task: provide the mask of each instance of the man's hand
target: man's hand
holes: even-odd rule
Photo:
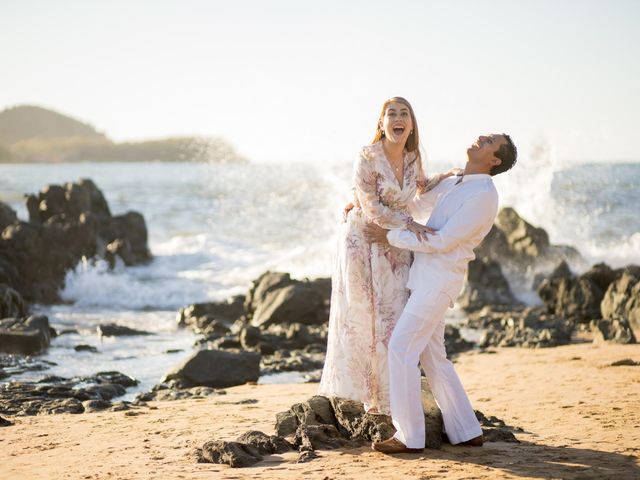
[[[428,234],[435,234],[436,230],[424,225],[422,225],[414,221],[413,221],[407,226],[407,230],[415,234],[419,241],[428,241]]]
[[[381,227],[374,223],[370,223],[365,226],[364,231],[365,237],[368,242],[373,243],[379,243],[383,245],[388,245],[387,234],[388,230]]]

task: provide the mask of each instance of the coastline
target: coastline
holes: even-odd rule
[[[493,442],[479,448],[444,445],[441,450],[425,450],[423,454],[391,457],[363,448],[319,451],[319,457],[308,464],[296,464],[297,452],[271,456],[249,469],[233,469],[225,465],[196,463],[194,449],[212,439],[231,440],[250,428],[273,434],[276,413],[315,394],[318,384],[244,385],[226,389],[227,394],[200,399],[155,402],[128,411],[91,413],[73,417],[68,414],[10,418],[16,425],[2,428],[0,459],[5,467],[0,473],[0,478],[100,478],[123,479],[163,478],[234,478],[238,479],[315,478],[425,478],[637,478],[640,473],[640,379],[637,366],[610,366],[614,362],[626,359],[640,362],[640,345],[623,345],[580,343],[544,349],[514,348],[494,348],[489,353],[467,352],[459,355],[456,366],[475,408],[525,430],[516,434],[521,444]],[[253,403],[237,404],[244,400],[258,400]]]

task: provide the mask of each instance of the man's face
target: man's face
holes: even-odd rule
[[[491,168],[501,163],[501,160],[494,155],[499,150],[502,145],[506,145],[508,143],[505,137],[500,134],[490,134],[488,135],[481,135],[467,150],[469,161],[479,166]]]

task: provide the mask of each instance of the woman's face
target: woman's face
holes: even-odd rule
[[[413,124],[409,108],[404,104],[396,102],[392,102],[387,106],[382,120],[381,127],[388,141],[395,143],[405,144],[409,135],[413,128]]]

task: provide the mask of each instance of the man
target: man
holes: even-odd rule
[[[415,201],[414,212],[434,208],[426,224],[436,232],[421,240],[411,232],[399,229],[388,231],[375,225],[367,226],[366,235],[370,242],[388,243],[396,247],[413,250],[415,254],[407,286],[412,291],[409,300],[395,327],[388,346],[389,362],[391,415],[397,431],[389,440],[372,444],[375,450],[386,453],[421,452],[425,444],[425,426],[421,398],[419,362],[424,370],[435,398],[442,412],[445,430],[451,444],[482,445],[482,431],[467,396],[451,362],[447,360],[444,342],[444,315],[462,290],[468,262],[475,258],[473,251],[491,229],[498,209],[498,196],[491,177],[510,169],[516,163],[517,151],[509,136],[505,134],[481,135],[467,151],[468,160],[462,175],[448,178]]]

